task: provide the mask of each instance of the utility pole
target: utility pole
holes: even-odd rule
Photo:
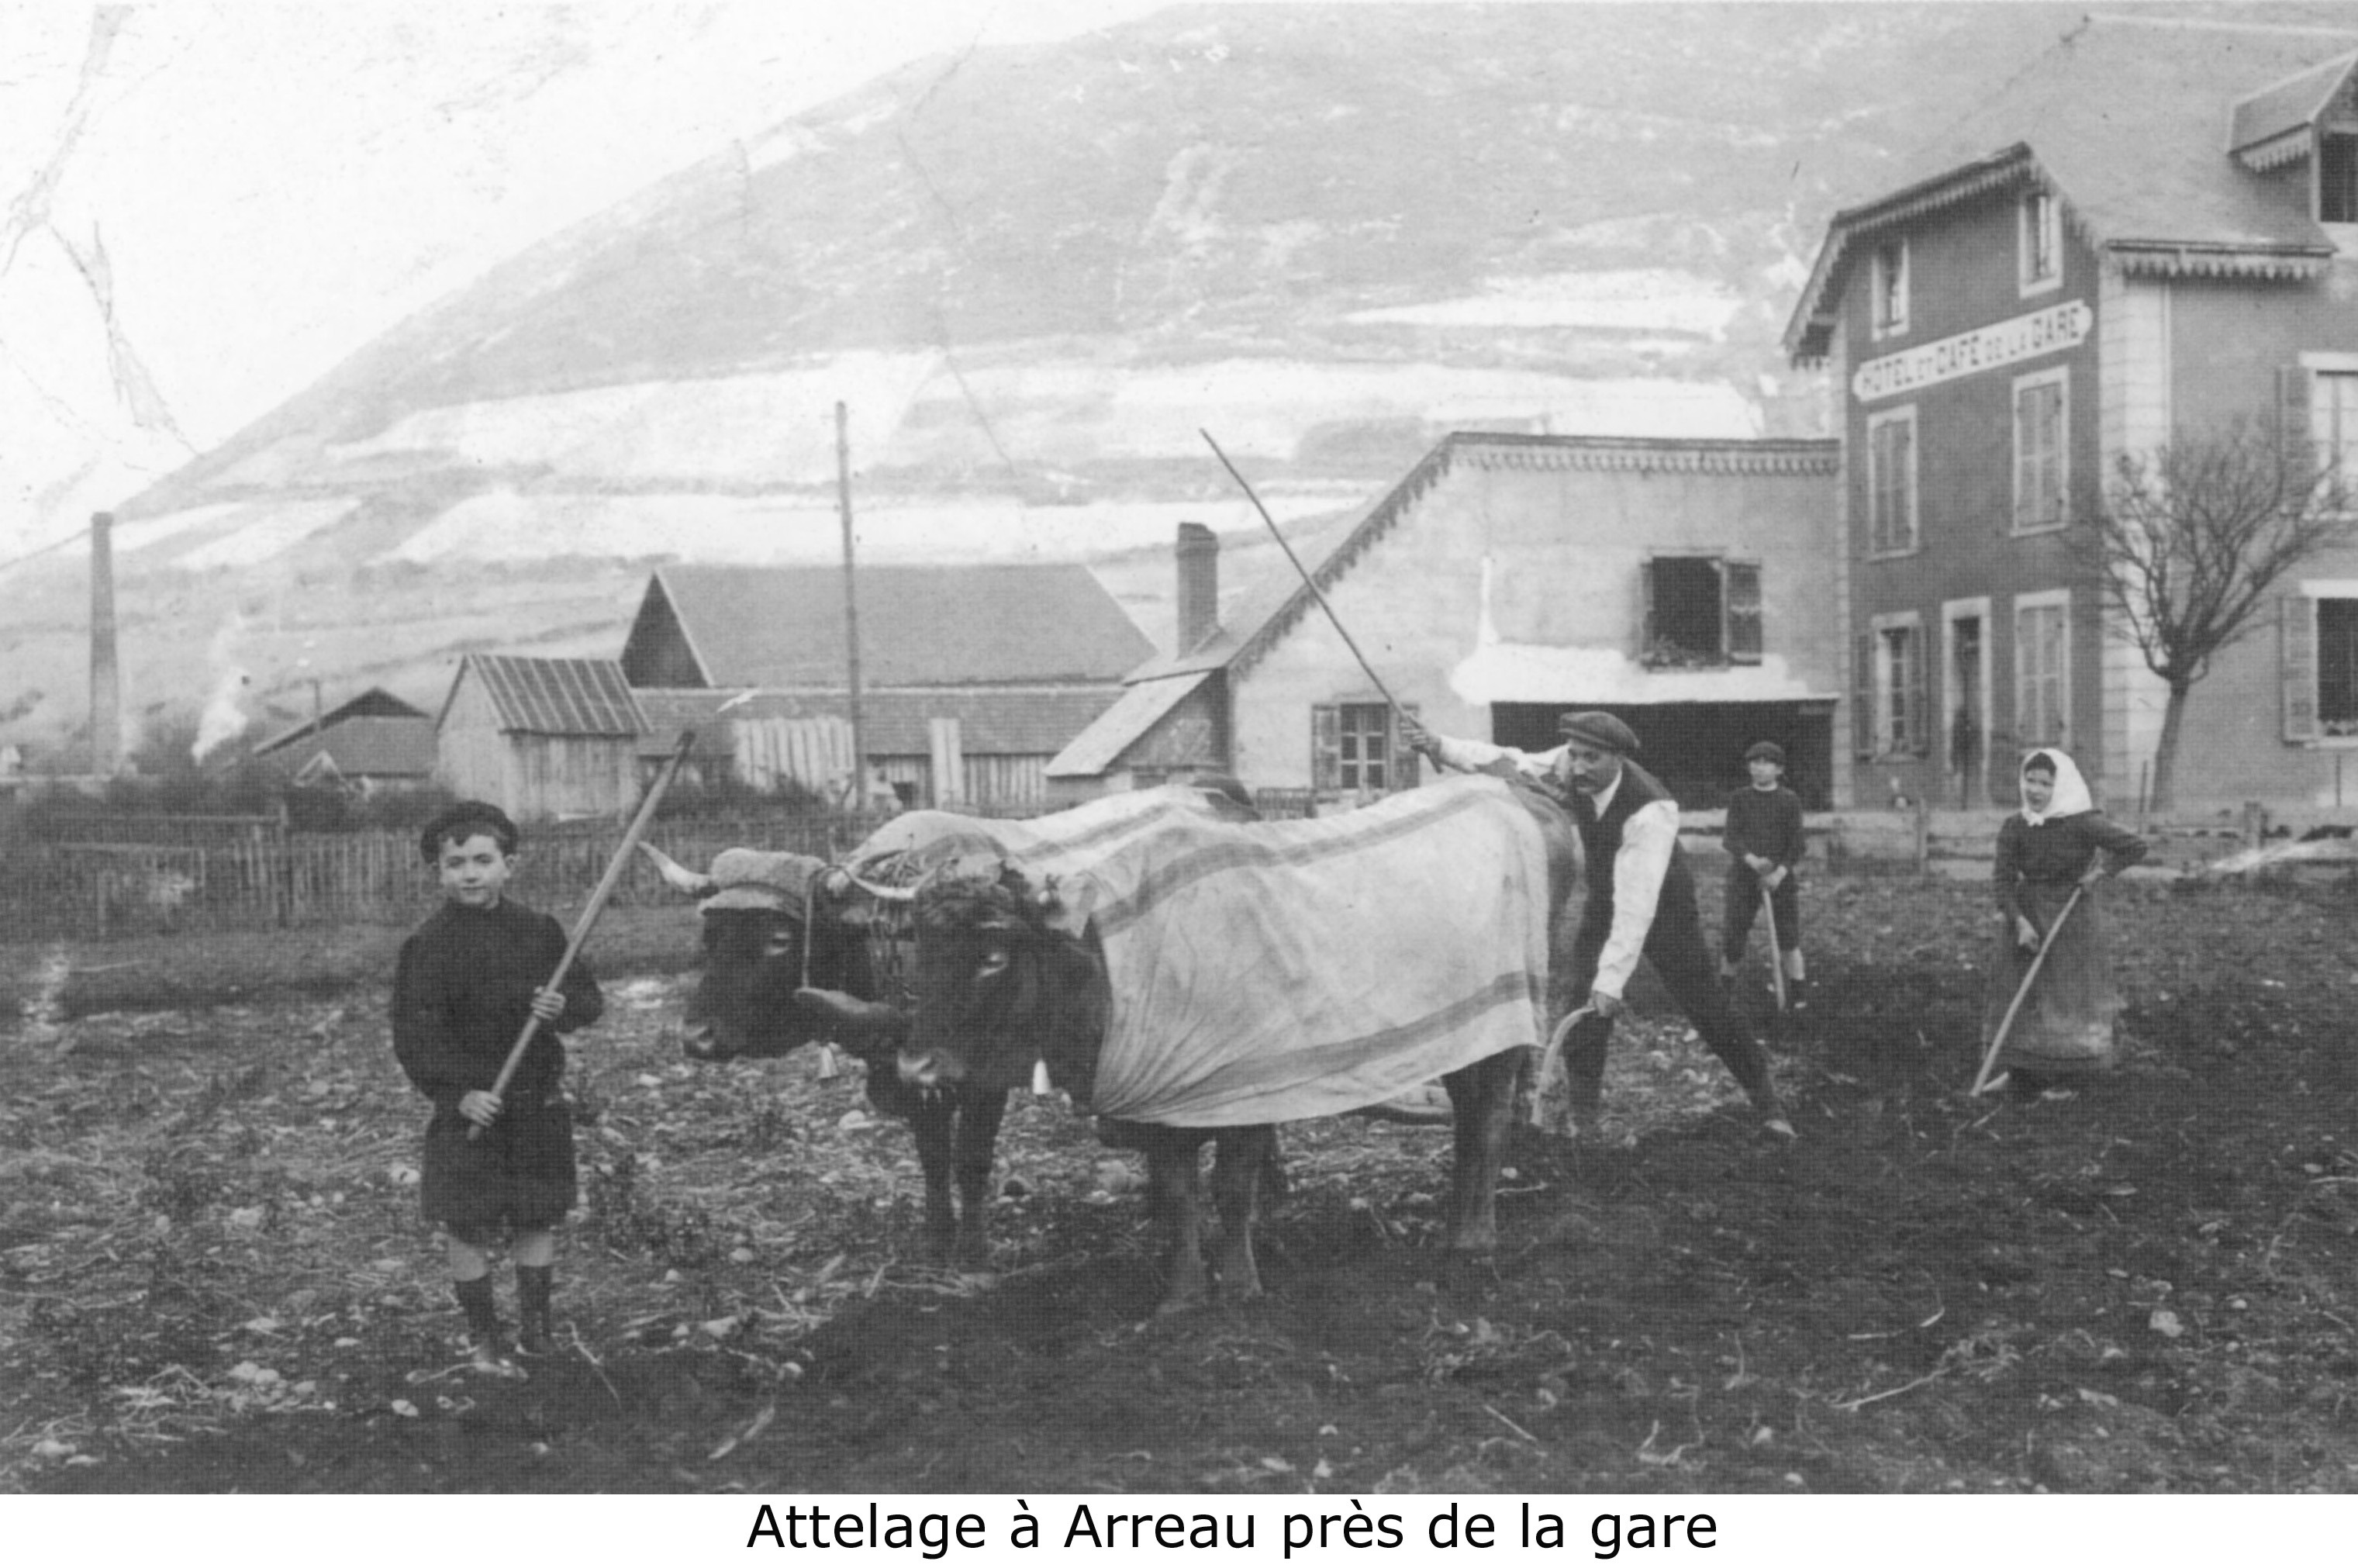
[[[848,449],[848,406],[839,400],[835,406],[839,506],[844,567],[844,590],[849,687],[849,715],[852,736],[853,810],[864,811],[869,802],[864,739],[860,643],[857,613],[853,524]]]
[[[90,693],[91,773],[100,780],[113,778],[121,766],[120,681],[111,536],[114,518],[110,512],[93,513],[91,526],[91,639]]]

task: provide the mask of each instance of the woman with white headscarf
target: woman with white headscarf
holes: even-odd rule
[[[2109,1070],[2115,1059],[2115,1023],[2120,1003],[2112,978],[2094,882],[2144,859],[2148,846],[2138,836],[2105,819],[2094,807],[2087,784],[2068,755],[2050,746],[2027,754],[2019,769],[2022,809],[2004,821],[1996,841],[1995,879],[2001,928],[1985,1004],[1983,1037],[1985,1051],[2043,943],[2055,935],[2035,984],[2016,1016],[1997,1066],[2010,1076],[2017,1093],[2036,1094],[2059,1079]],[[2087,889],[2059,930],[2056,925],[2076,887]]]

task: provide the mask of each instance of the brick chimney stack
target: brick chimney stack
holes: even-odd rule
[[[1175,549],[1176,571],[1176,628],[1174,655],[1183,657],[1197,648],[1218,630],[1218,540],[1211,529],[1196,522],[1183,522],[1178,524]]]

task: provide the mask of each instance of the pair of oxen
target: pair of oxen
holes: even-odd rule
[[[1304,856],[1313,824],[1260,821],[1234,780],[1207,780],[1095,803],[1048,817],[1011,823],[923,810],[894,818],[838,866],[795,855],[740,849],[722,851],[701,874],[649,849],[671,886],[702,899],[703,967],[683,1022],[687,1054],[696,1061],[780,1056],[812,1044],[839,1047],[863,1062],[871,1105],[911,1127],[925,1177],[926,1246],[936,1260],[976,1271],[987,1265],[994,1146],[1010,1094],[1045,1077],[1091,1110],[1116,997],[1096,925],[1061,920],[1055,863],[1076,847],[1100,843],[1163,813],[1238,826],[1213,858],[1280,863]],[[1163,1313],[1198,1305],[1212,1293],[1246,1300],[1262,1290],[1251,1238],[1266,1173],[1279,1171],[1273,1125],[1177,1125],[1100,1116],[1100,1137],[1147,1157],[1150,1205],[1169,1223],[1173,1245]],[[1444,1276],[1468,1283],[1487,1272],[1496,1247],[1495,1192],[1531,1044],[1527,1029],[1519,1043],[1441,1074],[1455,1137]],[[1289,936],[1340,961],[1370,945],[1372,923],[1446,923],[1470,893],[1442,860],[1429,854],[1379,900],[1282,913]],[[1581,876],[1580,843],[1568,816],[1544,797],[1482,780],[1537,826],[1543,870],[1529,891],[1548,945],[1562,950]],[[1217,1146],[1211,1190],[1221,1225],[1215,1257],[1205,1259],[1207,1217],[1198,1153],[1206,1141]],[[1216,925],[1246,912],[1220,907],[1218,892],[1185,918]],[[1336,1105],[1405,1120],[1398,1097],[1349,1108],[1347,1093]]]

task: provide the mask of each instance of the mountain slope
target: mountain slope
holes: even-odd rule
[[[526,251],[393,330],[233,438],[125,503],[118,547],[125,617],[170,604],[125,633],[132,711],[276,700],[379,681],[430,705],[459,651],[495,642],[566,653],[613,651],[650,559],[808,561],[835,556],[836,404],[849,405],[862,559],[1102,559],[1125,551],[1120,594],[1157,633],[1169,576],[1149,556],[1184,515],[1229,534],[1260,526],[1202,447],[1205,427],[1242,460],[1282,517],[1325,515],[1366,501],[1450,427],[1717,436],[1817,434],[1823,387],[1784,363],[1778,341],[1828,214],[1888,184],[1906,158],[2081,19],[2069,5],[1651,5],[1184,6],[1086,38],[921,62],[697,164]],[[0,684],[0,733],[55,738],[80,721],[81,622],[69,564],[51,559],[0,614],[13,658]]]

